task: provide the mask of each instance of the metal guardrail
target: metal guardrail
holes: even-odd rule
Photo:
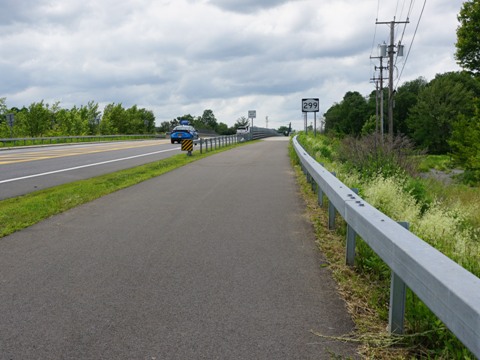
[[[248,133],[214,137],[208,138],[203,138],[193,141],[197,144],[200,144],[200,150],[201,154],[205,145],[205,151],[216,149],[219,147],[237,143],[247,141],[265,138],[275,136],[283,136],[283,134],[279,134],[276,130],[272,129],[260,128],[254,127],[251,132]]]
[[[227,136],[222,136],[207,138],[202,138],[194,140],[194,144],[200,144],[200,153],[202,153],[205,148],[205,152],[216,150],[218,148],[238,143],[242,141],[242,137],[237,135],[229,135]]]
[[[269,137],[280,136],[285,136],[282,134],[278,133],[278,131],[274,129],[262,128],[257,127],[253,127],[251,132],[252,138],[253,140],[260,139]]]
[[[318,186],[319,205],[325,194],[329,200],[329,227],[334,225],[335,209],[347,222],[347,238],[346,263],[353,266],[355,250],[355,240],[357,233],[392,270],[389,317],[389,328],[391,333],[403,333],[403,319],[405,311],[405,295],[407,286],[418,296],[476,357],[480,357],[480,279],[463,268],[399,224],[367,203],[310,156],[294,137],[293,145],[307,178]]]
[[[80,136],[67,136],[26,138],[0,138],[0,148],[12,147],[16,146],[39,145],[66,144],[70,143],[102,141],[112,141],[126,139],[144,139],[165,138],[165,135],[143,134],[139,135],[102,135]],[[282,135],[275,131],[277,130],[253,127],[251,134],[237,135],[245,140],[258,139],[274,136]],[[215,135],[214,131],[199,130],[201,134],[210,135]],[[221,139],[225,136],[217,136],[212,139]],[[236,135],[230,135],[233,136],[238,136]]]

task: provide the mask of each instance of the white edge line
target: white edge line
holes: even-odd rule
[[[90,167],[121,161],[126,160],[147,156],[165,152],[174,151],[181,148],[173,148],[175,149],[170,149],[153,152],[144,154],[138,155],[117,159],[111,160],[90,164],[74,167],[63,169],[42,173],[36,174],[15,178],[3,180],[0,180],[0,184],[22,180],[37,177],[48,175],[80,169]]]

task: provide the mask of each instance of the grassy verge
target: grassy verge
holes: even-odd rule
[[[418,170],[421,172],[427,172],[431,169],[434,169],[442,171],[450,171],[453,167],[453,162],[450,156],[446,155],[425,155],[421,157],[420,162]]]
[[[193,151],[193,156],[188,156],[181,154],[137,167],[121,171],[42,190],[18,197],[0,201],[0,238],[39,222],[44,219],[100,197],[155,177],[190,163],[212,155],[245,144],[236,144],[201,154],[197,151]]]

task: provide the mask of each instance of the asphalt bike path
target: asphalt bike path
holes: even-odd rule
[[[356,357],[354,345],[339,341],[337,337],[352,332],[353,325],[322,257],[316,248],[312,226],[306,221],[305,210],[289,160],[287,141],[261,141],[211,156],[135,186],[114,193],[46,220],[34,226],[0,239],[0,359],[323,359]],[[329,337],[315,336],[314,331]]]

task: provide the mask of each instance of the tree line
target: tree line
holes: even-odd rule
[[[158,132],[168,132],[172,130],[175,126],[179,125],[181,120],[187,120],[191,125],[197,129],[206,130],[210,130],[220,135],[231,135],[235,134],[238,127],[245,126],[249,124],[249,120],[244,117],[241,117],[237,119],[234,125],[230,127],[226,124],[222,122],[218,122],[212,110],[210,109],[206,109],[201,116],[193,116],[190,114],[186,114],[182,116],[179,116],[174,119],[170,121],[163,121],[157,129]]]
[[[164,133],[169,132],[183,120],[188,120],[192,126],[198,129],[211,131],[221,135],[228,135],[235,134],[238,127],[249,125],[249,120],[244,117],[237,119],[234,125],[230,127],[222,122],[218,122],[212,110],[208,109],[203,112],[202,116],[193,116],[189,114],[177,117],[170,121],[165,121],[156,127],[153,111],[141,108],[136,105],[126,109],[121,103],[112,103],[105,106],[102,113],[99,109],[99,104],[93,101],[79,107],[75,106],[71,109],[63,108],[58,101],[52,105],[42,101],[33,103],[29,106],[20,108],[7,108],[6,98],[0,98],[0,138],[19,137],[44,137],[67,136],[106,135],[130,135]],[[11,127],[8,121],[7,114],[13,114],[14,120]]]
[[[71,109],[61,108],[59,101],[51,105],[43,101],[32,103],[29,107],[17,108],[8,108],[6,104],[6,98],[0,98],[0,138],[15,137],[38,137],[63,136],[108,135],[151,134],[155,133],[155,117],[152,111],[134,106],[125,109],[121,104],[111,103],[104,107],[103,114],[99,110],[99,105],[93,101],[79,107],[75,106]],[[7,114],[13,114],[14,120],[11,127],[7,120]]]
[[[393,133],[403,135],[413,140],[417,147],[427,150],[431,154],[450,154],[468,170],[480,178],[480,46],[477,29],[480,28],[480,2],[473,0],[464,3],[458,17],[460,25],[457,30],[456,58],[463,71],[437,74],[433,80],[427,81],[422,77],[405,83],[397,89],[394,96]],[[374,90],[367,96],[362,96],[358,91],[348,91],[340,102],[330,107],[324,115],[325,132],[339,136],[360,136],[377,132],[377,106],[378,93]],[[383,97],[388,100],[388,89]]]

